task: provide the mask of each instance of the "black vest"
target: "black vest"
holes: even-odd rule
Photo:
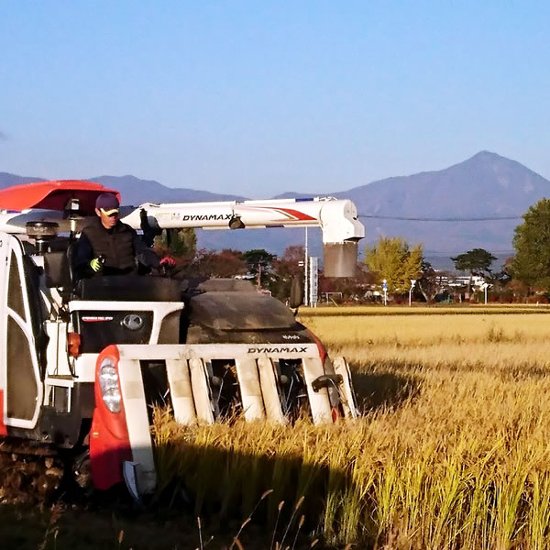
[[[109,270],[120,270],[125,272],[129,272],[136,269],[136,265],[134,245],[134,240],[137,236],[135,230],[128,225],[118,221],[116,225],[110,229],[105,229],[102,225],[100,219],[96,218],[93,222],[88,225],[83,229],[82,234],[86,236],[90,242],[94,253],[94,258],[101,255],[105,257],[104,267],[107,275]]]

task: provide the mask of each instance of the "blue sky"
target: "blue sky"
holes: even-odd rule
[[[444,168],[485,149],[519,161],[550,180],[550,2],[509,0],[491,1],[450,0],[426,1],[264,1],[0,0],[0,171],[52,179],[131,174],[172,186],[233,193],[260,198],[291,190],[318,194],[340,191],[386,177]]]

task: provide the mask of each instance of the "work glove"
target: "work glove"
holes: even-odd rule
[[[176,261],[172,256],[168,255],[166,255],[160,260],[159,265],[166,268],[174,268],[176,265]]]
[[[91,268],[94,272],[98,272],[102,269],[103,263],[100,258],[93,258],[89,263],[89,264]]]

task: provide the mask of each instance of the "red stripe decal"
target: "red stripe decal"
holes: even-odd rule
[[[288,208],[272,208],[266,207],[266,208],[280,213],[286,216],[290,219],[302,221],[315,221],[318,219],[297,210]]]

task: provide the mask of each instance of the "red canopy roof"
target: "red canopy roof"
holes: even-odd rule
[[[58,180],[25,184],[13,186],[0,190],[0,209],[13,210],[19,211],[31,208],[37,208],[63,211],[70,199],[79,199],[81,215],[94,215],[95,201],[98,195],[105,192],[115,193],[120,202],[120,192],[97,183],[79,180]]]

